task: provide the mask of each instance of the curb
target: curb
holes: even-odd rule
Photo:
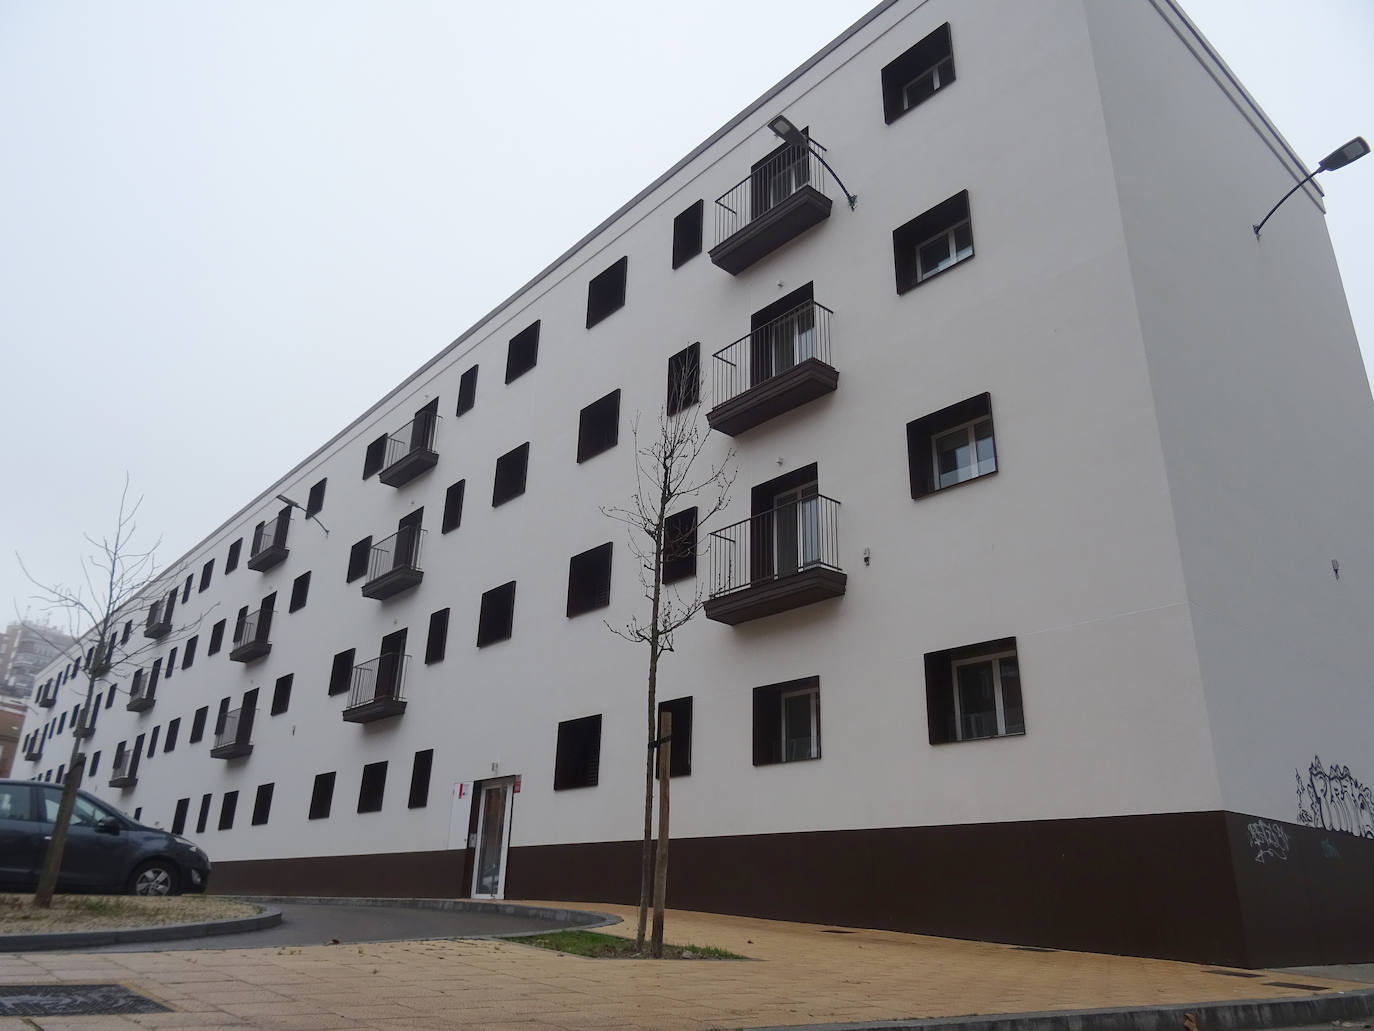
[[[257,915],[198,923],[161,925],[148,927],[99,931],[0,936],[0,952],[26,952],[82,948],[115,944],[180,940],[253,931],[276,926],[282,922],[282,911],[269,906]]]
[[[1365,1019],[1374,1014],[1374,988],[1287,998],[1121,1008],[1049,1011],[1002,1015],[869,1022],[792,1025],[748,1029],[752,1031],[965,1031],[1177,1031],[1183,1027],[1186,1016],[1193,1015],[1197,1027],[1206,1031],[1275,1028]]]
[[[296,904],[317,905],[338,905],[405,908],[457,912],[487,913],[546,920],[566,924],[571,928],[590,929],[623,923],[622,917],[601,912],[467,899],[344,897],[320,896],[275,896],[233,895],[225,897],[266,905]],[[473,940],[515,938],[540,934],[548,931],[522,931],[482,935],[460,935],[456,937]]]

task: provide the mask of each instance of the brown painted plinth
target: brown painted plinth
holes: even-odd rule
[[[413,566],[403,566],[390,569],[364,584],[361,590],[363,597],[378,600],[384,600],[415,587],[423,580],[424,572]]]
[[[233,648],[229,655],[231,661],[246,663],[252,662],[264,657],[271,652],[271,641],[259,639],[252,639]]]
[[[287,557],[289,550],[285,544],[268,546],[250,557],[246,564],[248,568],[257,571],[265,571],[277,565]]]
[[[735,625],[843,595],[846,589],[847,575],[841,571],[818,566],[774,578],[759,581],[724,595],[708,599],[705,603],[704,612],[707,618],[731,625]]]
[[[435,466],[438,459],[437,451],[427,448],[415,448],[379,473],[379,480],[384,484],[396,487],[402,486]]]
[[[155,702],[155,696],[153,695],[144,693],[130,697],[126,703],[126,711],[141,712],[152,708]]]
[[[777,416],[807,403],[835,390],[838,382],[838,370],[814,357],[800,362],[791,368],[767,379],[717,406],[708,413],[707,419],[711,428],[731,436],[735,436]]]
[[[407,705],[406,700],[387,696],[382,696],[369,699],[359,704],[344,708],[342,716],[344,721],[360,723],[366,723],[401,715],[405,712]]]
[[[210,754],[212,758],[227,760],[245,757],[251,754],[254,746],[249,741],[231,741],[224,744],[212,747]]]
[[[712,262],[732,275],[736,275],[830,216],[832,201],[810,185],[802,187],[752,220],[709,251]]]

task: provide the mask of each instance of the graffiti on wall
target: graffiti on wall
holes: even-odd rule
[[[1290,840],[1286,832],[1280,824],[1262,819],[1248,823],[1247,828],[1250,846],[1256,850],[1255,861],[1262,863],[1268,860],[1278,860],[1285,861],[1289,858]]]
[[[1295,770],[1299,822],[1307,826],[1374,838],[1374,791],[1351,774],[1349,767],[1336,764],[1325,767],[1319,757],[1314,757],[1305,778],[1301,770]]]

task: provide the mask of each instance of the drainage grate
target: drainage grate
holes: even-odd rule
[[[853,930],[839,929],[821,929],[821,933],[842,934],[853,934],[858,932]]]
[[[76,984],[0,986],[0,1016],[37,1017],[169,1012],[169,1008],[117,984],[80,985]]]
[[[1057,950],[1049,948],[1028,946],[1012,946],[1011,948],[1018,951],[1024,951],[1036,953],[1055,953]]]
[[[1219,975],[1240,978],[1259,978],[1266,975],[1252,972],[1221,969],[1204,969],[1203,972]]]
[[[1334,990],[1327,986],[1322,986],[1293,982],[1276,981],[1272,982],[1263,982],[1267,986],[1279,987],[1311,991],[1327,991]]]

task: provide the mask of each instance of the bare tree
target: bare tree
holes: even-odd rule
[[[732,448],[717,465],[704,458],[710,431],[698,405],[699,369],[694,361],[669,381],[668,404],[660,409],[652,434],[641,437],[639,416],[632,423],[637,487],[626,507],[602,507],[602,513],[627,525],[630,551],[636,557],[649,609],[647,620],[635,615],[623,626],[606,625],[621,638],[648,646],[647,703],[647,742],[640,894],[636,947],[643,951],[655,865],[653,830],[658,665],[663,655],[674,650],[675,634],[704,608],[707,593],[701,578],[694,579],[691,594],[664,582],[665,561],[705,551],[699,544],[699,528],[726,505],[734,480]],[[676,532],[670,518],[691,499],[699,499],[695,523]],[[661,890],[656,893],[652,952],[662,956],[663,899]],[[666,837],[660,848],[658,880],[665,884],[667,856]]]
[[[81,580],[74,585],[38,581],[19,558],[21,568],[35,590],[34,601],[49,615],[66,621],[71,643],[59,642],[34,631],[85,673],[78,727],[85,729],[93,727],[96,685],[108,680],[110,693],[116,690],[114,679],[121,669],[138,665],[144,655],[189,631],[199,622],[184,625],[154,641],[130,642],[128,634],[120,634],[119,625],[141,604],[140,597],[162,577],[153,558],[157,542],[145,550],[135,549],[136,517],[142,499],[129,502],[129,481],[126,475],[112,536],[82,536],[93,551],[81,559]],[[63,785],[63,792],[33,903],[40,908],[49,908],[58,880],[72,812],[85,769],[84,735],[74,731],[72,750]]]

